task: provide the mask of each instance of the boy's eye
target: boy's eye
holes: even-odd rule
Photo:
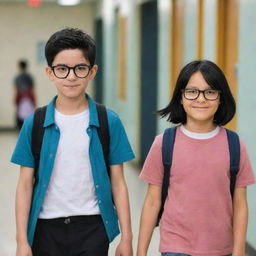
[[[63,71],[61,72],[66,71],[69,69],[67,67],[63,66],[58,66],[56,67],[57,71]]]
[[[77,65],[76,70],[81,71],[87,70],[89,68],[86,66],[78,66]]]

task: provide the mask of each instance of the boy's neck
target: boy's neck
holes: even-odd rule
[[[68,115],[76,114],[81,112],[88,108],[88,102],[87,98],[83,95],[82,97],[73,99],[61,97],[62,96],[58,96],[56,100],[55,107],[60,113]]]

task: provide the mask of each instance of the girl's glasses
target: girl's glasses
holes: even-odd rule
[[[182,92],[184,96],[187,100],[195,100],[199,97],[200,93],[202,93],[205,99],[208,100],[212,101],[217,100],[220,94],[220,92],[219,90],[211,89],[203,90],[193,89],[185,88],[187,89],[183,89]]]

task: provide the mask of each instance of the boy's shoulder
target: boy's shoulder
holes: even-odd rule
[[[110,125],[112,125],[118,122],[121,122],[121,120],[118,114],[114,111],[113,110],[106,107],[107,116],[109,124]]]
[[[115,119],[119,119],[119,115],[114,111],[113,110],[108,108],[108,107],[105,106],[107,113],[107,115],[110,120]]]
[[[33,124],[34,118],[34,113],[33,113],[27,117],[24,121],[22,128],[22,130],[28,131],[32,131]]]

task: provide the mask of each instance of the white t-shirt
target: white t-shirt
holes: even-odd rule
[[[95,193],[93,180],[89,156],[89,137],[86,131],[89,124],[89,109],[74,115],[65,115],[55,110],[55,121],[60,130],[60,137],[52,174],[39,218],[47,219],[70,216],[81,215],[91,215],[100,213]]]

